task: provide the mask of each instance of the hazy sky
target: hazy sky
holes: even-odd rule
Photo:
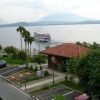
[[[26,21],[35,21],[41,18],[42,17],[46,16],[53,13],[64,12],[72,12],[82,16],[93,18],[100,19],[100,0],[0,0],[0,18],[1,18],[7,21],[8,22]]]

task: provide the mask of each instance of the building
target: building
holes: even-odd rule
[[[52,66],[56,68],[57,70],[57,67],[61,64],[67,64],[70,59],[73,58],[79,57],[86,54],[89,50],[89,49],[82,46],[76,45],[78,44],[68,43],[63,43],[65,44],[58,45],[54,47],[49,48],[45,49],[47,50],[41,51],[48,56],[48,67],[52,67]],[[52,58],[54,58],[54,61],[52,61]]]

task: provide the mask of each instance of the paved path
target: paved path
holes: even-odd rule
[[[2,99],[5,100],[36,100],[32,98],[31,97],[20,90],[15,87],[4,80],[0,78],[0,97],[4,98]]]
[[[49,84],[52,84],[53,80],[52,76],[51,78],[50,76],[49,78],[38,80],[31,84],[26,86],[26,89],[32,89],[30,88],[37,89],[35,88],[39,89],[39,88]],[[64,80],[65,78],[65,74],[64,74],[60,72],[55,71],[55,81],[56,83]],[[51,72],[52,74],[52,70],[50,69],[48,69],[50,74]],[[26,90],[25,89],[24,85],[23,87],[21,87],[22,90]]]

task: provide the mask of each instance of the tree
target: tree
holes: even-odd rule
[[[16,52],[12,53],[12,59],[17,59],[17,57],[18,49]]]
[[[43,54],[40,53],[40,54],[34,56],[33,58],[33,62],[36,63],[41,64],[46,62],[47,57]]]
[[[28,42],[28,41],[30,37],[30,32],[25,29],[23,33],[24,33],[24,37],[25,47],[25,51],[27,48],[27,43],[29,45]],[[29,46],[28,47],[29,50]]]
[[[93,65],[93,69],[92,67],[89,78],[90,81],[88,83],[89,87],[89,90],[95,95],[99,94],[98,95],[100,94],[100,61],[98,61]],[[95,94],[96,93],[98,94]]]
[[[30,45],[30,57],[31,55],[31,47],[33,40],[34,42],[34,37],[32,37],[30,36],[28,41]]]
[[[76,44],[82,46],[82,43],[78,41],[77,40]]]
[[[15,47],[11,46],[6,46],[8,47],[4,48],[5,52],[9,55],[11,55],[17,51],[17,49]]]
[[[67,66],[66,64],[60,64],[58,67],[59,70],[63,72],[66,72]]]
[[[89,44],[88,43],[84,41],[82,44],[82,46],[87,47],[89,47]]]
[[[16,29],[18,33],[19,32],[20,32],[20,36],[21,48],[21,52],[22,50],[22,37],[24,37],[24,33],[22,32],[26,29],[21,26],[20,26]]]
[[[93,42],[93,44],[91,46],[92,49],[100,49],[100,44],[99,44],[95,42]]]
[[[2,45],[0,45],[0,52],[2,49]]]
[[[22,60],[26,60],[27,56],[26,52],[22,51],[19,51],[18,54],[18,58]]]
[[[87,91],[90,91],[88,92],[92,94],[90,95],[99,95],[100,93],[100,51],[98,50],[94,50],[92,51],[85,56],[80,59],[77,63],[78,63],[75,70],[76,70],[76,73],[80,79],[81,84],[85,84],[83,85],[85,86]]]
[[[92,43],[94,44],[92,44],[85,42],[82,43],[78,41],[77,43],[76,41],[76,44],[82,46],[92,49],[100,49],[100,44],[99,44],[95,42]]]
[[[76,58],[72,58],[72,60],[71,58],[67,67],[67,72],[75,75],[76,71],[76,67],[78,66],[78,60],[80,59]]]

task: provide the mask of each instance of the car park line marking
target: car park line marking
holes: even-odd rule
[[[12,69],[1,74],[5,74],[9,72],[14,71],[20,68],[16,68]],[[22,69],[23,69],[23,68],[22,67]]]
[[[0,69],[1,72],[0,73],[1,74],[5,72],[9,71],[16,68],[12,67],[8,67],[10,68],[6,67],[2,69]]]
[[[64,96],[65,96],[74,92],[75,91],[70,91],[72,92],[69,92],[63,95]]]
[[[7,71],[1,74],[6,74],[7,73],[15,70],[19,68],[14,68],[14,69]]]
[[[64,86],[64,87],[72,90],[76,92],[82,93],[84,92],[81,92],[70,87],[63,85],[60,86]]]

